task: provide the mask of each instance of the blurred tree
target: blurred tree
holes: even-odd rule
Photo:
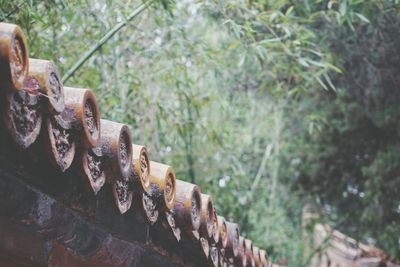
[[[315,91],[300,114],[313,123],[301,122],[299,127],[310,131],[304,131],[291,143],[291,147],[285,158],[285,163],[294,166],[285,175],[295,189],[306,195],[312,195],[319,205],[325,208],[327,219],[338,228],[352,236],[377,245],[396,257],[400,258],[400,241],[398,233],[400,229],[400,166],[398,162],[399,152],[399,105],[400,95],[398,90],[400,67],[399,5],[390,1],[382,1],[378,3],[359,3],[367,17],[349,27],[343,27],[340,20],[325,24],[320,33],[324,37],[334,56],[336,64],[344,70],[343,75],[339,75],[333,79],[338,93]],[[316,130],[312,125],[319,125]]]

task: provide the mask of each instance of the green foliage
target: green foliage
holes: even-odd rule
[[[265,247],[274,261],[288,261],[290,266],[308,266],[308,251],[304,248],[301,212],[304,203],[313,202],[324,208],[326,221],[354,237],[376,244],[400,259],[400,233],[399,113],[400,33],[399,4],[397,0],[368,1],[353,0],[329,1],[252,0],[222,1],[174,1],[160,0],[117,31],[105,43],[97,47],[65,84],[91,88],[96,92],[103,117],[127,123],[132,127],[134,142],[148,146],[151,159],[173,164],[179,178],[198,183],[204,192],[212,193],[220,214],[240,223],[242,234],[251,237],[259,247]],[[142,1],[88,0],[69,1],[57,0],[35,1],[14,1],[0,0],[0,19],[20,24],[29,39],[31,57],[51,59],[58,65],[62,74],[67,73],[103,37],[119,23],[126,21]]]
[[[306,122],[298,125],[303,131],[290,145],[290,149],[284,157],[285,164],[290,164],[295,159],[301,163],[292,167],[284,176],[297,192],[313,198],[317,203],[326,209],[327,220],[339,229],[358,239],[375,244],[399,259],[400,245],[399,235],[394,233],[400,231],[400,186],[400,176],[398,160],[399,154],[399,96],[398,90],[400,67],[400,53],[398,49],[400,42],[398,31],[400,21],[398,5],[389,5],[389,1],[376,4],[362,4],[363,12],[369,15],[368,24],[363,20],[344,28],[339,20],[335,23],[326,25],[320,34],[325,37],[337,63],[346,71],[341,75],[337,75],[333,80],[338,90],[337,94],[332,93],[314,92],[299,113],[310,118],[317,118],[318,131],[305,131],[311,125]]]

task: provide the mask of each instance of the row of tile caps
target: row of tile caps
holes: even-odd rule
[[[30,58],[26,39],[20,28],[15,24],[0,23],[0,86],[4,90],[2,102],[3,121],[10,135],[19,147],[26,149],[40,136],[49,160],[59,171],[64,172],[76,161],[78,174],[84,177],[88,188],[93,194],[97,194],[106,182],[111,185],[115,204],[121,214],[127,212],[133,203],[139,207],[137,211],[149,225],[161,220],[165,228],[169,229],[176,242],[185,242],[202,251],[202,255],[210,266],[271,266],[268,262],[265,250],[254,247],[252,241],[240,235],[239,226],[235,223],[227,221],[216,213],[211,195],[203,194],[197,185],[176,179],[173,167],[161,163],[150,161],[145,146],[132,144],[131,133],[127,125],[107,120],[101,119],[95,95],[90,89],[75,88],[63,86],[58,70],[53,61]]]

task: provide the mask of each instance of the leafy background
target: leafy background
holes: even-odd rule
[[[313,251],[309,249],[306,240],[312,234],[302,225],[302,208],[311,204],[321,220],[359,240],[382,248],[395,259],[400,259],[400,126],[398,121],[400,110],[400,6],[398,0],[324,0],[239,0],[231,1],[209,0],[186,0],[176,1],[158,0],[132,20],[95,51],[72,76],[65,76],[65,85],[90,88],[95,90],[103,117],[130,124],[134,142],[148,147],[152,159],[174,165],[178,178],[200,184],[202,191],[213,194],[219,213],[240,223],[243,235],[251,237],[258,246],[266,248],[273,261],[295,266],[308,266]],[[117,24],[125,21],[142,2],[138,1],[94,0],[76,0],[12,1],[0,0],[0,20],[20,24],[29,40],[31,57],[53,60],[64,75],[105,35]]]

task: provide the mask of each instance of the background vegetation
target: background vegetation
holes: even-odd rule
[[[219,213],[240,223],[243,234],[250,237],[261,247],[265,247],[274,261],[288,262],[289,266],[308,266],[310,251],[304,248],[303,236],[311,234],[302,229],[301,211],[305,204],[312,204],[320,211],[322,220],[355,238],[379,246],[396,258],[400,259],[400,127],[398,118],[400,114],[400,0],[363,1],[359,0],[242,0],[230,1],[208,0],[182,0],[173,2],[158,0],[130,22],[94,52],[74,74],[65,76],[65,85],[92,88],[96,93],[103,117],[131,124],[135,143],[148,146],[152,159],[172,164],[176,170],[178,178],[198,183],[204,192],[212,193]],[[62,74],[68,74],[74,64],[117,24],[126,21],[130,14],[140,5],[141,1],[91,0],[65,1],[61,0],[27,1],[0,0],[0,20],[20,24],[29,39],[31,57],[49,59],[56,62]]]

